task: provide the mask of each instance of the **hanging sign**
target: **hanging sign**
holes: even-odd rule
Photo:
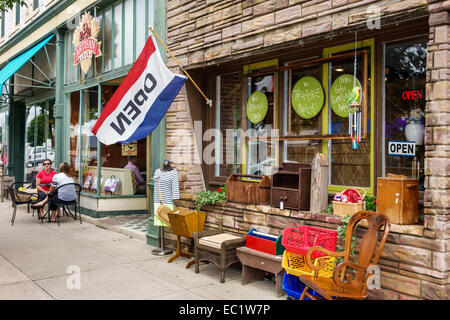
[[[403,141],[389,141],[388,144],[388,154],[391,156],[415,156],[415,142]]]
[[[306,119],[310,119],[314,117],[319,113],[323,106],[325,100],[324,91],[320,82],[316,78],[309,76],[305,76],[296,82],[293,88],[292,93],[292,105],[296,113],[302,118]]]
[[[137,156],[137,141],[134,141],[129,144],[122,144],[122,156]]]
[[[331,87],[330,94],[330,101],[332,110],[339,116],[344,118],[349,116],[350,111],[346,104],[350,94],[351,94],[355,83],[355,86],[362,88],[359,80],[354,78],[353,75],[345,74],[338,77],[333,83]],[[358,102],[360,105],[362,98],[362,91],[359,96]]]
[[[80,65],[82,71],[86,74],[89,70],[91,66],[92,62],[92,57],[96,58],[102,55],[100,48],[101,46],[101,40],[99,43],[97,40],[99,32],[99,26],[98,22],[96,18],[91,16],[89,13],[85,13],[82,17],[80,24],[75,31],[73,37],[73,42],[75,49],[73,56],[74,58],[74,65]]]
[[[266,116],[268,109],[268,101],[266,95],[261,91],[255,91],[249,98],[247,103],[246,112],[247,117],[251,123],[256,124],[264,120]]]

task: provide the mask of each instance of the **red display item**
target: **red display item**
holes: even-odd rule
[[[343,194],[342,195],[348,196],[347,197],[348,202],[354,203],[358,203],[362,200],[362,196],[361,195],[357,190],[353,189],[347,189],[341,193]]]
[[[305,255],[310,248],[314,246],[319,246],[331,251],[336,251],[337,235],[337,231],[308,226],[300,226],[298,227],[287,228],[283,230],[282,244],[287,251],[303,255]],[[311,257],[314,259],[320,257],[326,256],[325,254],[315,250]]]
[[[247,247],[255,250],[264,252],[269,254],[276,255],[276,243],[277,242],[268,240],[261,238],[255,237],[247,234],[246,239],[246,245]]]

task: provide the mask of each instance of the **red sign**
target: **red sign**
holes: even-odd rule
[[[423,95],[423,90],[405,90],[407,91],[403,91],[402,96],[403,100],[417,100],[422,99]]]
[[[100,46],[101,46],[101,42],[97,42],[97,40],[91,37],[90,37],[79,43],[79,45],[75,48],[74,57],[74,65],[78,65],[81,61],[87,58],[91,58],[92,56],[97,57],[101,55]]]

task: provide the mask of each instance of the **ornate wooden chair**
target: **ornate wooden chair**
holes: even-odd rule
[[[305,284],[305,288],[300,298],[301,301],[307,297],[313,300],[317,300],[317,297],[313,296],[308,292],[309,288],[315,291],[326,299],[367,299],[367,288],[370,277],[375,271],[368,267],[377,265],[379,259],[390,230],[390,223],[388,217],[380,213],[367,211],[362,211],[355,214],[351,217],[347,226],[345,241],[345,250],[342,252],[333,252],[317,246],[311,247],[306,254],[306,263],[315,273],[311,276],[303,275],[298,277],[300,281]],[[319,264],[315,266],[311,256],[314,251],[319,251],[324,253],[328,256],[343,257],[343,261],[337,264],[332,278],[321,278],[317,277],[318,271],[324,267],[325,263],[319,258]],[[350,259],[352,236],[358,223],[363,219],[368,222],[367,230],[361,240],[357,263],[352,262]],[[384,232],[377,249],[377,234],[384,226]]]

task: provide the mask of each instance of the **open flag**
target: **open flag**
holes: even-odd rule
[[[128,74],[106,105],[95,124],[92,131],[103,144],[108,145],[116,143],[127,144],[146,137],[156,128],[188,77],[173,74],[165,65],[162,60],[158,49],[152,36],[150,36],[147,41],[143,50]]]

